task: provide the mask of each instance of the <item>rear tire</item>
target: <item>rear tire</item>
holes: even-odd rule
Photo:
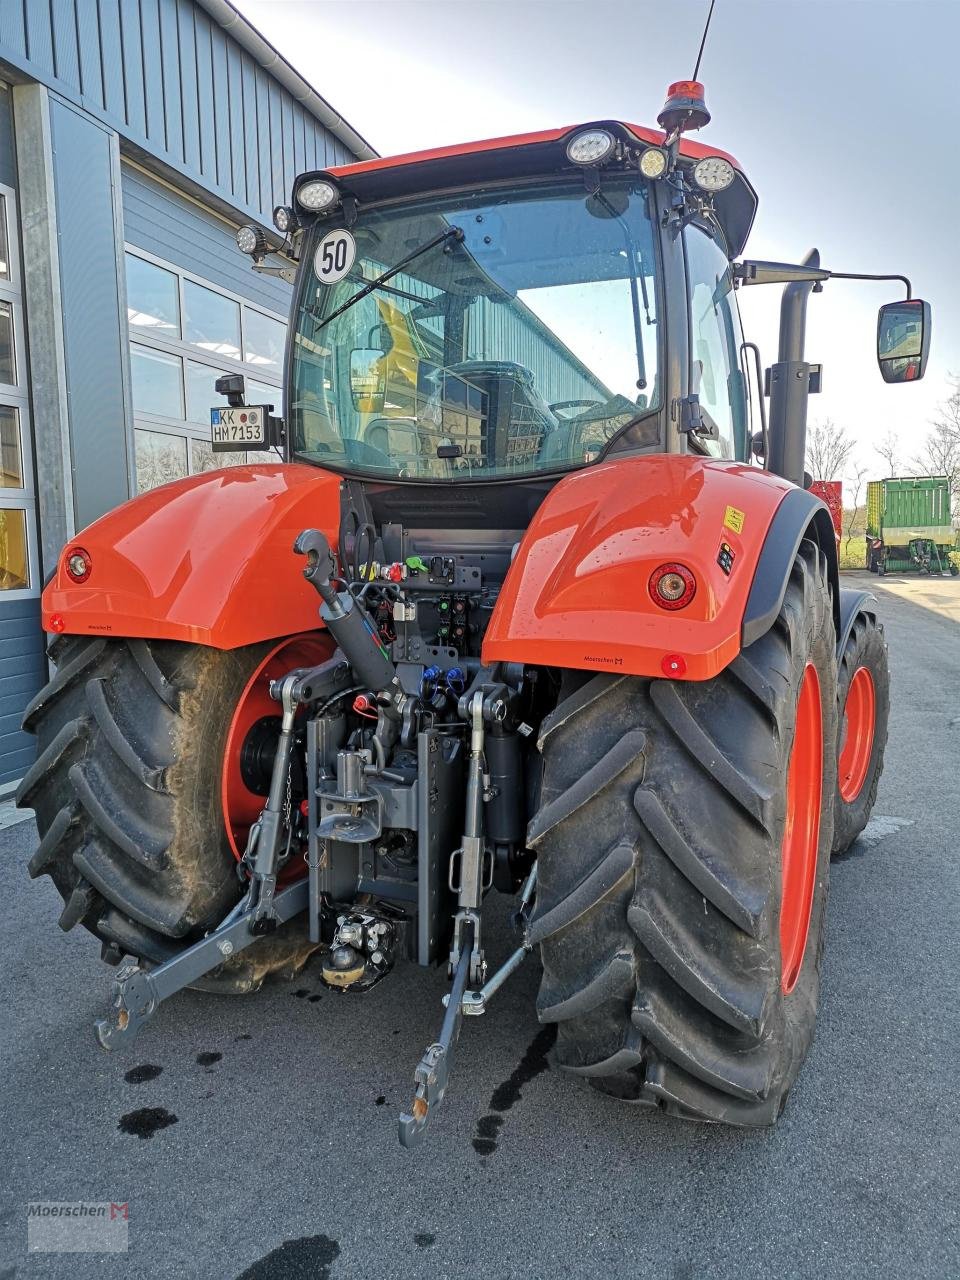
[[[888,651],[881,624],[871,615],[859,614],[847,640],[838,668],[838,776],[835,792],[833,854],[841,854],[851,846],[866,826],[875,804],[888,733],[889,705],[889,682]]]
[[[541,807],[531,824],[527,841],[538,853],[538,901],[530,938],[540,943],[544,970],[538,1002],[539,1018],[558,1025],[553,1064],[616,1096],[689,1118],[743,1125],[775,1123],[814,1035],[832,834],[836,759],[835,639],[825,557],[807,541],[797,555],[778,620],[717,678],[699,683],[600,675],[572,688],[542,724],[543,785]],[[785,834],[789,789],[793,829],[801,830],[809,814],[806,890],[801,915],[809,926],[798,951],[790,929],[797,901],[792,888],[781,935],[782,850],[797,847]],[[806,809],[796,803],[798,784],[787,781],[797,725],[798,758],[814,761],[806,789],[824,801]],[[814,720],[823,737],[810,756]]]
[[[260,644],[228,651],[175,642],[66,636],[54,641],[49,651],[57,673],[26,709],[23,726],[38,737],[38,757],[18,788],[17,804],[36,809],[40,843],[28,866],[31,878],[49,874],[65,903],[58,922],[65,931],[80,923],[103,942],[103,957],[112,962],[127,954],[154,965],[170,958],[218,923],[240,896],[241,887],[223,819],[221,781],[227,727],[249,679],[272,645]],[[238,992],[254,990],[273,969],[295,972],[311,953],[298,930],[285,929],[243,952],[201,984]]]

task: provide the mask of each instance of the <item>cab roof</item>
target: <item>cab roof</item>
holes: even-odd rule
[[[564,146],[571,136],[585,129],[606,128],[629,144],[663,145],[666,136],[662,130],[624,122],[607,120],[460,144],[368,160],[300,175],[295,186],[318,177],[332,178],[343,192],[357,198],[361,203],[413,196],[421,192],[527,176],[538,171],[545,173],[571,170]],[[736,158],[715,147],[683,137],[679,149],[680,160],[692,164],[706,156],[720,156],[732,163],[737,177],[730,187],[714,196],[716,215],[726,237],[730,257],[741,254],[756,211],[757,197]]]

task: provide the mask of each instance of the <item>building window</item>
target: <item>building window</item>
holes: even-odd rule
[[[126,254],[126,274],[128,321],[132,329],[140,329],[160,337],[178,339],[180,335],[179,286],[176,274],[131,254]]]
[[[7,229],[7,211],[8,201],[6,195],[0,194],[0,281],[10,282],[12,278],[10,255],[10,239]]]
[[[10,600],[13,593],[31,597],[38,594],[40,576],[37,565],[36,520],[23,329],[23,307],[20,289],[19,251],[16,196],[11,188],[0,186],[0,600]]]
[[[153,350],[132,341],[130,345],[134,414],[149,414],[176,419],[183,419],[182,374],[182,360]]]
[[[0,488],[18,489],[24,486],[20,432],[19,411],[15,406],[0,404]]]
[[[282,372],[286,325],[285,321],[138,249],[126,249],[126,273],[137,488],[140,493],[173,479],[247,461],[276,460],[274,453],[214,455],[209,442],[209,410],[223,401],[214,390],[216,379],[226,373],[245,373],[248,402],[273,404],[279,414],[282,404]]]
[[[240,340],[240,306],[235,302],[211,289],[188,280],[183,284],[184,302],[184,338],[190,344],[220,359],[239,360],[241,355]]]

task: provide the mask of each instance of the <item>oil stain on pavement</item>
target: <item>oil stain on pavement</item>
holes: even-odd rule
[[[329,1280],[331,1266],[340,1254],[340,1248],[337,1242],[323,1235],[319,1235],[288,1240],[254,1263],[239,1275],[236,1280]]]
[[[151,1138],[162,1129],[179,1122],[177,1117],[162,1107],[147,1107],[130,1112],[121,1117],[118,1123],[119,1131],[145,1140]]]
[[[147,1082],[157,1078],[163,1072],[163,1067],[155,1064],[142,1064],[128,1070],[124,1076],[125,1081],[132,1084],[138,1084]]]
[[[556,1038],[556,1025],[551,1025],[540,1030],[525,1052],[520,1062],[508,1078],[494,1090],[489,1103],[490,1113],[480,1118],[477,1125],[477,1133],[472,1142],[475,1151],[482,1156],[488,1156],[497,1149],[500,1128],[504,1122],[503,1113],[509,1111],[522,1096],[522,1088],[548,1069],[547,1055]]]

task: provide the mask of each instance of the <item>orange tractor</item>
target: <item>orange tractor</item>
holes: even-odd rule
[[[418,1065],[400,1140],[417,1143],[443,1094],[463,1016],[478,1016],[530,951],[543,962],[537,1017],[557,1026],[553,1065],[607,1093],[685,1117],[753,1126],[774,1123],[814,1036],[830,853],[848,847],[868,820],[881,770],[888,715],[886,648],[871,596],[840,589],[830,512],[803,484],[806,406],[821,370],[804,359],[805,304],[830,276],[814,252],[800,265],[741,260],[757,197],[735,159],[684,136],[709,120],[699,83],[673,84],[656,130],[609,120],[302,174],[274,221],[298,267],[288,343],[284,416],[245,401],[242,377],[220,380],[228,403],[210,412],[214,449],[277,448],[282,460],[197,475],[144,494],[90,526],[66,547],[42,600],[56,674],[24,716],[39,745],[18,800],[36,809],[40,836],[30,873],[50,875],[65,902],[60,927],[86,926],[118,969],[112,1013],[97,1026],[104,1047],[125,1043],[166,998],[190,984],[239,993],[300,968],[315,951],[324,982],[349,994],[385,979],[397,961],[448,965],[452,986],[439,1034]],[[894,278],[908,298],[881,308],[877,355],[888,383],[920,378],[930,336],[929,308]],[[741,336],[737,287],[784,282],[778,357],[761,383],[759,350]],[[494,973],[485,955],[484,902],[491,889],[518,896],[516,953]],[[270,244],[261,228],[241,228],[237,242],[260,266]]]

